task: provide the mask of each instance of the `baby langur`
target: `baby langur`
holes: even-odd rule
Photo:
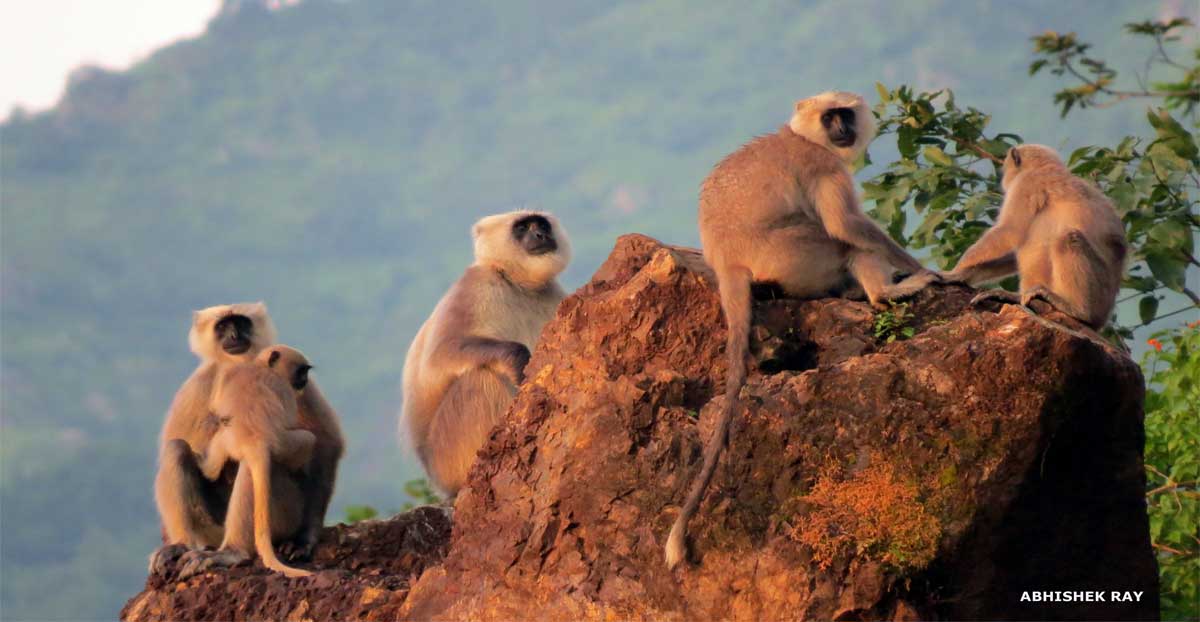
[[[291,577],[308,576],[310,572],[285,565],[276,557],[272,540],[271,492],[272,462],[294,470],[304,469],[311,459],[316,437],[312,432],[301,428],[296,396],[307,387],[310,364],[300,352],[285,346],[274,346],[260,353],[253,362],[235,365],[225,370],[217,380],[212,409],[221,426],[210,443],[201,464],[203,475],[212,481],[219,477],[227,461],[233,460],[250,471],[253,489],[253,518],[255,547],[265,566]],[[222,548],[229,546],[229,534]]]
[[[433,484],[447,496],[454,496],[465,483],[475,456],[507,409],[524,377],[524,369],[544,325],[551,319],[565,294],[556,279],[570,261],[570,247],[566,232],[550,213],[529,211],[516,211],[483,218],[473,226],[475,261],[443,297],[415,337],[406,356],[403,378],[402,436],[406,433]]]
[[[1121,281],[1127,249],[1124,227],[1112,203],[1091,183],[1073,175],[1053,149],[1040,145],[1028,144],[1011,148],[1006,157],[1002,182],[1005,198],[996,222],[963,256],[953,270],[943,275],[944,280],[975,285],[1018,273],[1020,282],[1020,295],[998,289],[980,294],[973,302],[989,299],[1000,299],[1025,305],[1035,298],[1042,299],[1061,311],[1096,329],[1106,324],[1114,307]]]
[[[718,163],[700,188],[699,227],[704,256],[715,272],[728,329],[726,399],[715,432],[705,448],[704,461],[668,538],[665,557],[672,568],[685,557],[686,524],[699,507],[726,439],[741,387],[745,382],[751,318],[751,283],[773,282],[792,298],[812,298],[838,293],[856,282],[873,306],[914,293],[939,277],[923,268],[861,211],[849,165],[864,152],[876,132],[873,116],[861,96],[844,92],[828,92],[796,102],[790,122],[774,134],[757,137]],[[895,285],[893,277],[905,272],[911,277]]]

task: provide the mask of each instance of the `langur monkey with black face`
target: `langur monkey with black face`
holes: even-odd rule
[[[200,365],[178,391],[163,426],[160,443],[160,466],[155,482],[155,498],[163,524],[165,545],[149,558],[152,573],[170,556],[161,555],[171,545],[182,545],[193,550],[234,542],[245,551],[253,551],[252,508],[253,491],[248,470],[227,469],[229,476],[210,481],[200,470],[198,456],[208,453],[209,445],[220,426],[211,409],[216,378],[228,367],[249,361],[276,341],[276,331],[264,304],[258,303],[213,306],[194,313],[189,338],[191,349],[200,359]],[[303,471],[293,473],[277,469],[272,471],[272,500],[277,514],[301,517],[292,530],[292,539],[280,547],[289,559],[302,559],[311,556],[333,492],[338,463],[345,449],[337,414],[326,401],[316,383],[310,380],[298,398],[299,424],[317,437],[310,462]],[[235,527],[235,533],[228,533],[229,526]],[[232,563],[232,559],[213,560]]]
[[[403,376],[402,434],[407,436],[436,489],[452,498],[465,483],[470,467],[493,427],[500,421],[524,378],[524,369],[544,325],[551,319],[565,294],[556,279],[570,261],[570,246],[567,234],[555,217],[548,213],[521,210],[482,218],[472,229],[476,260],[447,292],[417,334],[407,354]]]
[[[849,165],[863,153],[876,132],[873,116],[861,96],[844,92],[828,92],[796,102],[790,122],[774,134],[757,137],[718,163],[700,188],[699,227],[704,256],[715,272],[728,329],[727,350],[729,366],[724,407],[713,436],[706,445],[703,465],[671,530],[666,547],[667,564],[672,568],[685,557],[687,522],[698,509],[728,435],[728,429],[746,378],[751,316],[751,283],[774,282],[791,298],[814,298],[841,292],[856,283],[874,307],[882,307],[887,301],[914,293],[939,278],[910,256],[861,211]],[[912,276],[894,285],[894,277],[902,273]]]
[[[222,370],[237,364],[252,361],[262,350],[276,342],[276,332],[265,305],[258,302],[215,306],[194,312],[188,339],[191,351],[200,359],[200,364],[177,392],[167,414],[160,437],[159,469],[155,481],[155,498],[163,526],[165,545],[182,544],[190,548],[218,546],[224,538],[223,526],[232,484],[222,479],[212,483],[201,474],[196,457],[204,453],[219,426],[210,409],[215,381]]]
[[[1005,198],[995,225],[967,250],[954,269],[943,275],[944,280],[976,285],[1018,273],[1020,281],[1020,295],[998,290],[981,293],[973,302],[996,299],[1028,305],[1031,300],[1038,298],[1097,330],[1109,320],[1119,290],[1128,246],[1123,225],[1111,201],[1093,184],[1073,175],[1053,149],[1041,145],[1027,144],[1011,148],[1005,160],[1002,182]]]
[[[251,477],[254,546],[266,567],[291,577],[308,576],[310,572],[285,565],[276,557],[272,540],[273,534],[290,535],[301,517],[299,511],[289,512],[287,516],[271,515],[283,509],[272,503],[272,464],[276,463],[292,470],[302,470],[310,463],[317,436],[301,427],[297,399],[308,384],[308,373],[312,366],[300,352],[286,346],[273,346],[260,353],[252,363],[241,363],[224,368],[218,376],[211,407],[221,426],[210,442],[201,463],[201,470],[207,479],[219,479],[227,461],[239,462],[239,473],[248,470]],[[226,530],[222,549],[238,549],[237,529],[232,524]],[[302,509],[294,506],[283,511]]]

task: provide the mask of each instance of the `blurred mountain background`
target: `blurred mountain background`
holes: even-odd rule
[[[151,490],[161,418],[176,388],[196,364],[185,342],[192,309],[220,303],[265,299],[284,341],[303,349],[316,364],[315,378],[343,418],[350,445],[329,519],[342,519],[347,505],[368,504],[390,514],[408,500],[402,485],[421,471],[396,441],[400,372],[406,346],[441,294],[471,260],[470,223],[485,215],[524,206],[555,211],[571,233],[578,254],[563,283],[570,290],[587,280],[621,233],[638,231],[674,243],[696,245],[695,204],[698,185],[714,162],[755,134],[773,131],[788,118],[793,100],[830,88],[856,90],[874,101],[874,83],[954,89],[960,103],[994,113],[993,127],[1061,148],[1112,142],[1144,127],[1144,108],[1134,103],[1061,120],[1051,101],[1054,78],[1028,75],[1032,35],[1045,30],[1075,30],[1117,67],[1146,58],[1146,43],[1120,35],[1123,23],[1197,12],[1194,3],[911,0],[898,4],[824,0],[704,6],[678,0],[608,3],[515,1],[481,6],[429,1],[352,0],[287,3],[227,0],[202,36],[167,46],[124,72],[81,66],[55,108],[35,114],[15,108],[0,128],[0,611],[5,619],[110,619],[145,580],[145,558],[161,541]],[[895,137],[887,136],[871,150],[876,163],[895,158]]]

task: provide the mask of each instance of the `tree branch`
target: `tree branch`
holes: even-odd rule
[[[1183,551],[1158,543],[1152,542],[1152,547],[1169,552],[1178,555],[1185,555],[1194,554],[1194,552],[1189,552]]]
[[[983,158],[998,164],[1003,164],[1004,160],[995,156],[978,145],[977,143],[960,138],[956,136],[949,136],[958,146],[966,148]]]

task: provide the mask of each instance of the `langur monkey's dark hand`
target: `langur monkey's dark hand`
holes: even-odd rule
[[[531,353],[525,345],[515,342],[508,342],[507,346],[509,350],[506,354],[505,360],[509,369],[506,370],[509,377],[516,386],[520,386],[525,381],[525,369],[531,357]]]

